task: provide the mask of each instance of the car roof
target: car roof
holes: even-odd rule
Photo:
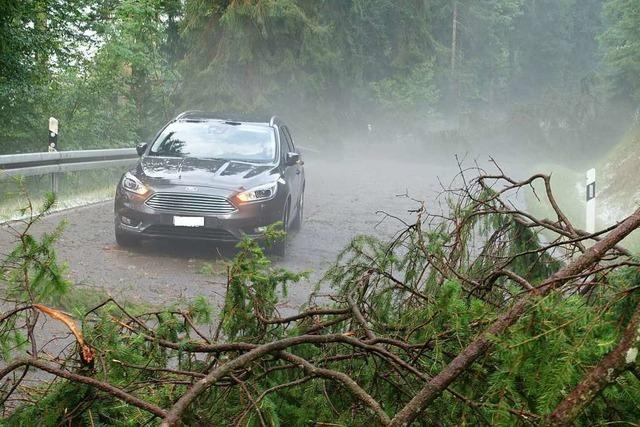
[[[282,121],[275,115],[270,117],[254,115],[243,113],[222,113],[208,112],[196,110],[190,110],[179,114],[171,121],[195,121],[199,122],[206,121],[217,121],[232,124],[246,124],[271,126],[278,125],[282,125]]]

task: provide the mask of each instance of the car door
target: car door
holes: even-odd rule
[[[295,171],[296,175],[295,180],[296,192],[297,198],[294,200],[299,200],[300,196],[302,192],[302,188],[304,179],[303,163],[301,158],[295,165]],[[295,147],[293,138],[288,127],[285,125],[284,130],[290,152],[300,154]]]
[[[298,200],[300,200],[303,196],[305,181],[304,166],[303,168],[304,162],[299,151],[295,146],[294,140],[289,128],[286,126],[285,131],[288,137],[290,144],[291,151],[297,153],[299,157],[299,161],[296,165],[296,183],[298,195]]]
[[[300,173],[299,165],[296,164],[292,165],[287,165],[287,155],[290,151],[290,140],[286,131],[286,127],[283,126],[279,128],[279,134],[281,154],[281,160],[283,167],[284,177],[288,185],[291,197],[290,220],[295,215],[299,196],[298,185]]]

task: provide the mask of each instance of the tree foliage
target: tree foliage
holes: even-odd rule
[[[144,138],[179,110],[199,108],[222,112],[275,112],[290,117],[311,135],[316,129],[331,127],[347,117],[351,127],[360,129],[373,121],[409,119],[405,123],[422,120],[437,112],[503,109],[522,102],[547,103],[549,92],[566,101],[561,108],[572,109],[577,96],[594,96],[602,78],[618,93],[635,96],[634,39],[638,21],[633,3],[625,0],[481,0],[414,0],[402,2],[387,0],[250,0],[244,1],[112,0],[104,3],[91,0],[30,0],[3,4],[0,85],[2,132],[0,136],[0,151],[26,151],[41,148],[48,115],[60,118],[62,148],[129,145]],[[456,37],[453,41],[454,9]]]
[[[36,216],[15,229],[16,249],[1,263],[5,297],[16,305],[3,314],[0,341],[5,349],[2,402],[26,401],[8,412],[2,425],[139,425],[164,419],[164,425],[306,425],[316,423],[347,425],[508,425],[631,422],[637,419],[640,394],[637,361],[640,321],[639,262],[616,243],[640,225],[640,210],[606,233],[590,234],[576,229],[557,206],[551,192],[545,194],[557,218],[547,220],[513,208],[508,198],[539,180],[549,184],[548,176],[536,175],[524,181],[481,173],[478,177],[464,176],[442,196],[448,207],[444,212],[429,213],[418,205],[415,221],[402,227],[395,238],[387,242],[368,235],[354,238],[322,280],[323,295],[314,294],[296,314],[279,313],[277,296],[306,275],[272,267],[258,243],[244,239],[228,269],[227,293],[221,313],[214,313],[205,299],[198,298],[189,304],[156,308],[130,307],[109,298],[73,319],[41,303],[56,304],[50,297],[67,289],[52,248],[57,232],[35,240],[30,231]],[[78,344],[50,357],[43,342],[33,333],[40,313],[48,313],[70,327]],[[61,379],[41,388],[21,387],[27,369],[42,370]]]
[[[640,11],[636,2],[624,0],[607,0],[604,7],[606,20],[608,24],[606,31],[601,36],[602,43],[605,48],[605,59],[611,79],[611,86],[615,94],[625,96],[632,95],[637,103],[640,99],[640,83],[638,76],[640,69],[640,32],[639,28],[640,18]]]
[[[53,116],[60,120],[61,144],[62,149],[131,145],[146,133],[151,117],[153,125],[167,115],[168,96],[176,81],[168,58],[175,62],[176,55],[168,45],[176,42],[176,21],[180,2],[172,0],[130,0],[99,2],[88,0],[57,1],[45,0],[30,0],[23,2],[6,2],[2,18],[2,65],[0,73],[0,119],[4,126],[0,138],[0,151],[41,151],[46,142],[48,117]]]

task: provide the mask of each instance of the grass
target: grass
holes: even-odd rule
[[[58,175],[58,188],[56,194],[57,202],[54,210],[61,210],[106,200],[113,198],[116,186],[122,173],[126,170],[126,166],[93,170],[63,173]],[[0,176],[0,222],[19,218],[21,209],[25,207],[26,202],[21,195],[25,192],[19,191],[21,187],[25,189],[35,206],[39,206],[46,193],[52,191],[51,175],[11,178],[2,180]]]
[[[628,216],[637,208],[640,200],[640,172],[638,168],[640,161],[640,126],[633,126],[609,153],[591,164],[578,165],[579,169],[556,164],[542,164],[535,166],[535,171],[550,174],[552,178],[552,188],[560,206],[576,227],[584,229],[585,223],[586,200],[585,189],[587,170],[595,167],[597,188],[596,208],[597,212],[596,228],[600,229],[612,225]],[[527,206],[534,214],[552,219],[555,216],[548,203],[539,203],[530,193],[527,198]],[[640,250],[640,231],[636,231],[623,241],[622,245],[634,251]],[[544,195],[543,186],[537,186],[536,190],[539,195]]]

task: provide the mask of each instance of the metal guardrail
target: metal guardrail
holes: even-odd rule
[[[57,174],[74,171],[96,169],[133,164],[139,158],[134,148],[119,149],[86,150],[19,154],[9,155],[0,155],[0,180],[15,176],[30,176],[51,174],[53,192],[57,190]]]

